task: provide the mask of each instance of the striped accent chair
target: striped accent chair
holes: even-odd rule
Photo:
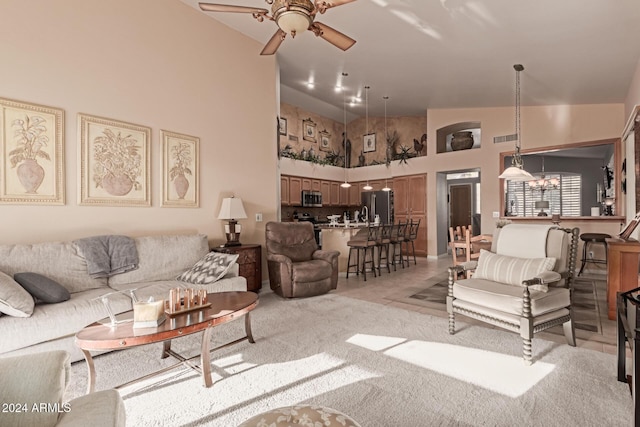
[[[455,315],[459,314],[519,333],[523,341],[523,357],[526,364],[532,364],[532,341],[534,333],[562,324],[568,344],[575,347],[575,334],[571,310],[571,295],[575,272],[579,230],[536,224],[510,224],[502,228],[497,228],[493,236],[491,251],[482,250],[478,259],[449,267],[447,306],[450,334],[455,334]],[[472,274],[470,278],[466,278],[469,270]]]

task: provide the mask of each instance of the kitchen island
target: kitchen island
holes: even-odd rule
[[[359,223],[351,223],[347,226],[340,224],[337,226],[324,225],[320,226],[321,232],[322,250],[334,250],[341,253],[338,259],[339,265],[339,274],[346,274],[348,262],[349,248],[346,243],[357,236],[363,240],[367,239],[367,224],[361,222]]]

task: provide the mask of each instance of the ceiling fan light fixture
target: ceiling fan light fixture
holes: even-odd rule
[[[273,17],[279,28],[293,37],[307,30],[311,25],[313,21],[311,14],[314,9],[314,5],[308,0],[275,0],[272,7],[272,11]]]

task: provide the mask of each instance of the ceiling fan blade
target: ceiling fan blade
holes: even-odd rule
[[[320,11],[320,13],[324,13],[327,9],[331,8],[350,3],[357,0],[317,0],[316,3],[316,10]]]
[[[320,37],[337,47],[345,51],[355,44],[357,41],[325,24],[318,22],[314,22],[311,27],[315,34]]]
[[[267,43],[263,49],[260,55],[271,55],[275,54],[277,50],[283,41],[287,34],[279,28]]]
[[[268,10],[263,8],[259,8],[240,6],[227,5],[221,4],[203,3],[199,3],[201,10],[209,12],[224,12],[245,13],[264,14],[268,13]]]

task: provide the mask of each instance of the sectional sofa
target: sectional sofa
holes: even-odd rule
[[[203,288],[210,292],[235,291],[247,291],[246,279],[238,275],[238,265],[234,262],[229,262],[229,269],[221,279],[209,284],[191,284],[175,279],[182,273],[188,270],[210,253],[206,234],[166,235],[134,237],[138,258],[138,268],[108,277],[94,279],[88,274],[86,258],[75,242],[58,242],[31,244],[0,245],[0,271],[5,279],[19,273],[36,273],[59,284],[71,295],[67,301],[56,303],[36,303],[30,316],[17,317],[5,314],[0,315],[0,357],[12,356],[50,350],[65,350],[71,354],[71,361],[83,360],[82,352],[75,346],[74,339],[76,333],[85,326],[108,316],[102,297],[106,296],[114,313],[118,314],[133,309],[129,290],[134,289],[136,296],[142,301],[152,296],[156,299],[166,299],[171,288]],[[2,301],[2,286],[0,282],[0,309]]]

